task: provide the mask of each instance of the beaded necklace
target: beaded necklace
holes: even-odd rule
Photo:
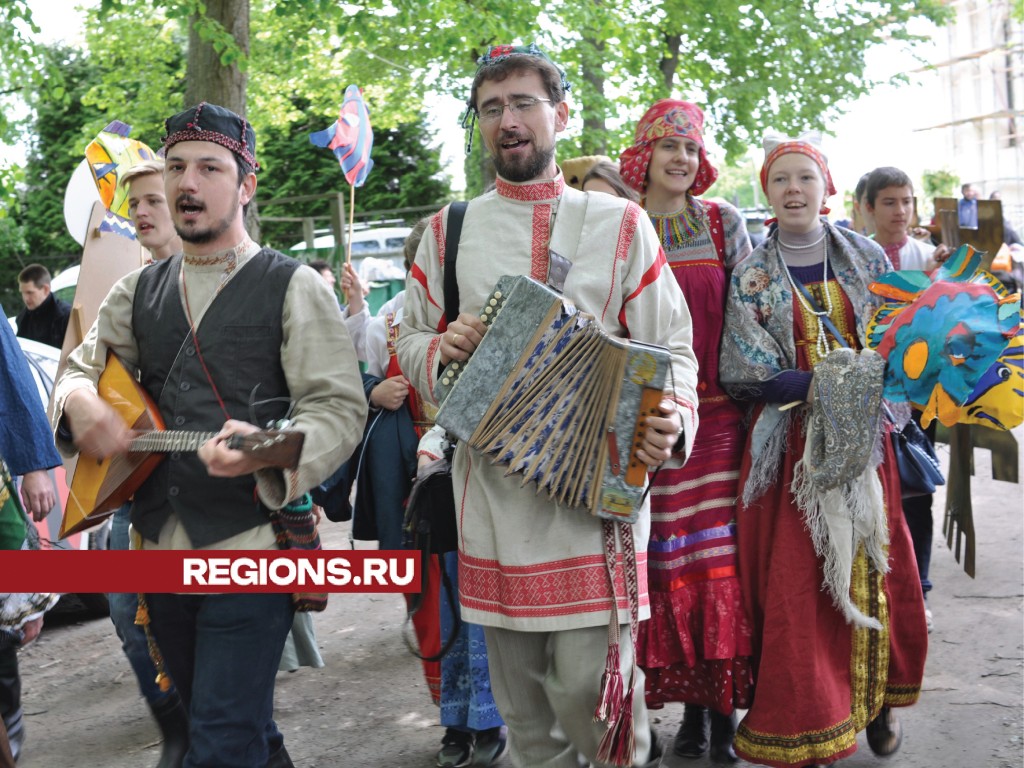
[[[682,209],[676,212],[665,215],[647,212],[656,229],[661,246],[666,253],[675,251],[693,242],[701,234],[706,216],[705,209],[696,198],[688,195],[687,202]]]
[[[818,312],[805,297],[803,291],[798,288],[782,253],[779,250],[779,258],[793,291],[802,307],[816,318],[818,331],[816,344],[820,360],[828,355],[830,349],[824,324],[822,320],[823,317],[830,317],[833,311],[833,304],[830,291],[828,289],[828,252],[827,243],[823,232],[822,239],[809,245],[822,244],[823,256],[823,272],[822,285],[827,309]],[[806,248],[810,246],[798,246],[798,248]]]

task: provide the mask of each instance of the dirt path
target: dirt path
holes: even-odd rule
[[[901,712],[905,734],[902,751],[886,762],[873,758],[861,734],[859,752],[840,765],[897,768],[1019,768],[1024,762],[1022,739],[1022,694],[1024,663],[1024,500],[1021,485],[992,481],[987,452],[977,451],[973,501],[978,531],[978,580],[967,578],[941,539],[941,511],[937,516],[931,604],[935,619],[922,699],[917,706]],[[431,767],[442,733],[417,663],[401,643],[402,600],[392,595],[334,595],[327,611],[314,619],[326,668],[278,674],[276,717],[296,766],[302,768],[407,766],[413,768]],[[140,696],[109,619],[59,623],[54,616],[37,643],[24,651],[21,657],[28,740],[19,768],[147,768],[156,764],[159,755],[157,730]],[[671,706],[653,715],[660,737],[670,743],[680,718],[680,706]],[[325,545],[347,549],[347,529],[332,525],[325,532]],[[711,762],[667,757],[666,768],[702,768]],[[944,508],[944,496],[936,497],[936,510]]]

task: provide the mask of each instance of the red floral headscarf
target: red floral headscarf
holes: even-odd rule
[[[689,102],[668,99],[658,101],[643,115],[636,128],[634,143],[620,155],[620,167],[623,180],[642,195],[646,193],[647,173],[655,140],[670,136],[678,136],[693,140],[700,146],[698,170],[689,192],[693,195],[700,195],[716,181],[718,172],[707,159],[703,139],[703,129],[704,115],[700,108]]]

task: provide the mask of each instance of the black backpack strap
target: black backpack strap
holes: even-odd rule
[[[461,624],[459,612],[455,608],[457,597],[454,593],[453,586],[444,566],[444,556],[440,555],[441,560],[440,565],[442,584],[448,598],[453,624],[452,631],[437,655],[428,657],[422,656],[416,649],[409,637],[406,629],[413,615],[421,608],[424,594],[428,588],[429,560],[433,557],[430,536],[420,545],[422,582],[420,593],[409,596],[407,614],[403,628],[403,639],[412,654],[425,661],[432,662],[437,661],[445,656],[457,639]],[[461,235],[462,227],[468,203],[463,200],[450,203],[445,238],[445,259],[443,275],[443,288],[446,323],[450,324],[458,317],[460,304],[459,292],[455,267]]]
[[[463,201],[457,201],[450,204],[445,239],[444,292],[444,299],[446,322],[450,324],[458,317],[460,304],[459,293],[455,268],[463,222],[468,203]]]

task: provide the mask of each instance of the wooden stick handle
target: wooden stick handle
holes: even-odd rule
[[[354,196],[355,184],[350,185],[350,213],[348,235],[346,246],[346,264],[351,264],[352,239],[354,224]]]

